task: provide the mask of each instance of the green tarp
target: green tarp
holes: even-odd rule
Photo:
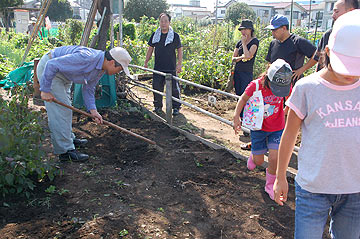
[[[0,80],[0,86],[2,86],[2,88],[7,89],[11,88],[17,85],[22,85],[26,84],[27,81],[32,81],[33,75],[34,62],[30,62],[26,62],[20,67],[10,72],[4,79]]]

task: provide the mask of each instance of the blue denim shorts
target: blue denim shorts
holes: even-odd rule
[[[272,132],[267,132],[259,130],[260,131],[251,131],[251,151],[253,155],[259,155],[264,154],[270,149],[278,150],[280,141],[283,131],[283,130],[276,131]]]
[[[303,189],[295,182],[296,201],[295,220],[295,239],[321,239],[329,214],[331,218],[330,223],[330,229],[331,238],[338,239],[360,239],[360,193],[346,194],[326,194],[312,193]]]

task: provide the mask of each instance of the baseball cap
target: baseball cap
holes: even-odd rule
[[[270,30],[276,29],[280,27],[285,25],[289,25],[289,21],[288,20],[285,16],[281,15],[275,15],[271,20],[271,24],[266,27],[266,29],[272,29]]]
[[[238,30],[247,29],[254,29],[253,27],[253,23],[252,21],[248,19],[243,19],[245,20],[242,20],[241,24],[238,29]]]
[[[123,69],[123,70],[127,76],[132,77],[129,71],[128,66],[130,62],[132,59],[129,54],[124,48],[120,47],[114,47],[116,48],[112,48],[109,52],[111,56],[115,61],[117,64],[115,65],[121,65]]]
[[[330,50],[330,62],[332,69],[336,72],[340,74],[352,76],[360,76],[360,13],[360,9],[355,9],[340,16],[335,22],[333,27],[332,32],[329,37],[328,46]]]
[[[273,94],[279,97],[285,97],[289,95],[291,86],[292,78],[292,70],[290,65],[282,59],[278,59],[272,63],[269,68],[267,72],[267,75],[270,81],[270,88]]]
[[[36,23],[37,19],[35,17],[31,17],[29,23]]]

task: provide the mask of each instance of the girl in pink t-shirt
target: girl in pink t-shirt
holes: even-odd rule
[[[325,49],[325,68],[298,81],[292,94],[286,104],[290,108],[284,132],[280,142],[276,180],[274,184],[274,201],[280,205],[287,201],[288,189],[288,184],[286,175],[287,169],[300,127],[302,132],[301,144],[298,156],[298,170],[295,180],[296,207],[295,214],[295,239],[305,239],[322,238],[325,225],[330,216],[330,225],[329,232],[332,238],[360,239],[360,233],[360,126],[360,10],[356,9],[344,14],[337,19],[330,35],[328,44]]]
[[[267,74],[253,81],[249,84],[239,100],[235,111],[233,120],[235,133],[238,133],[241,129],[241,122],[240,113],[243,109],[249,99],[253,94],[256,89],[257,83],[262,95],[265,109],[263,122],[261,130],[253,131],[252,129],[250,134],[252,147],[251,148],[251,153],[247,162],[247,166],[249,170],[254,170],[257,165],[261,165],[264,161],[264,154],[269,151],[269,165],[266,171],[266,181],[265,190],[269,195],[271,199],[274,199],[273,186],[275,179],[275,175],[277,164],[277,156],[280,140],[285,124],[285,116],[283,107],[284,97],[289,95],[291,88],[291,81],[292,71],[290,65],[280,58],[270,65]]]

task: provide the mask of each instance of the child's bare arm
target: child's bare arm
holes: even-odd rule
[[[288,185],[286,175],[287,168],[295,145],[296,140],[302,121],[296,114],[292,109],[289,109],[288,116],[284,132],[281,139],[279,148],[277,169],[276,174],[276,179],[274,185],[274,199],[279,205],[283,205],[283,202],[287,201]]]
[[[251,98],[245,93],[243,93],[237,104],[234,114],[233,122],[234,126],[233,127],[236,135],[241,129],[241,127],[240,114],[249,98]]]

